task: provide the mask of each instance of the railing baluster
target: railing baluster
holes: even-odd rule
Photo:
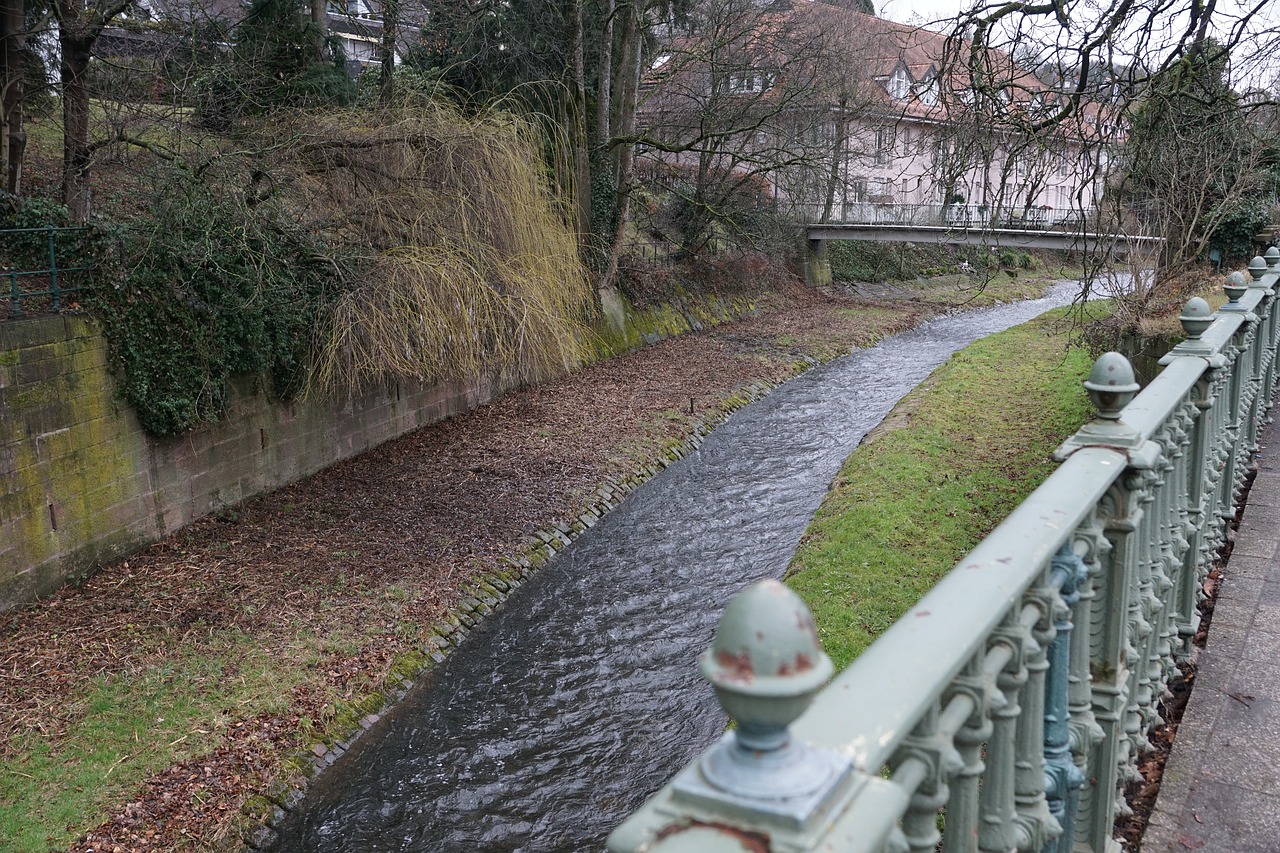
[[[1079,543],[1088,572],[1078,590],[1078,600],[1073,606],[1068,697],[1071,715],[1071,745],[1072,755],[1083,780],[1093,757],[1105,738],[1105,733],[1094,712],[1095,701],[1093,689],[1092,665],[1094,658],[1094,634],[1095,590],[1111,547],[1097,519],[1092,512],[1071,540]],[[1076,790],[1075,797],[1077,803],[1074,841],[1087,844],[1092,823],[1090,818],[1093,801]],[[1073,845],[1067,845],[1066,850],[1074,849]]]
[[[10,298],[11,306],[10,315],[15,318],[23,316],[20,304],[20,294],[18,286],[18,274],[16,270],[9,271],[10,285]]]
[[[980,779],[985,769],[981,747],[993,732],[989,712],[989,695],[988,682],[983,672],[981,657],[974,657],[969,660],[960,676],[956,678],[951,686],[952,695],[967,697],[971,708],[954,739],[962,765],[952,783],[946,814],[947,831],[943,840],[943,853],[976,853],[980,818],[979,795]]]
[[[1017,724],[1021,711],[1017,699],[1028,676],[1025,664],[1025,649],[1030,639],[1016,612],[1010,613],[1001,627],[993,635],[993,644],[987,655],[983,671],[995,677],[996,688],[991,697],[993,731],[987,744],[987,768],[980,793],[979,850],[983,853],[1006,853],[1016,848],[1018,832],[1015,822],[1015,775]]]
[[[952,743],[951,734],[940,729],[938,709],[930,709],[916,726],[911,736],[904,741],[900,759],[918,761],[925,770],[925,775],[912,797],[903,821],[903,833],[911,853],[932,853],[942,839],[938,829],[938,814],[949,798],[948,779],[961,769],[964,763]],[[900,764],[894,774],[895,781],[899,781]],[[969,715],[963,714],[961,720]]]
[[[1072,611],[1081,598],[1080,590],[1088,581],[1088,570],[1068,540],[1059,550],[1051,563],[1052,585],[1060,592],[1053,609],[1053,636],[1048,655],[1048,671],[1044,685],[1044,743],[1043,747],[1046,801],[1050,812],[1059,825],[1060,833],[1057,838],[1041,845],[1045,853],[1069,853],[1074,846],[1078,793],[1084,782],[1084,776],[1072,755],[1071,714],[1071,658],[1074,642]]]
[[[1061,581],[1055,581],[1051,565],[1042,570],[1041,582],[1028,591],[1029,617],[1035,618],[1027,627],[1025,670],[1027,675],[1019,701],[1023,711],[1018,723],[1015,783],[1019,850],[1038,851],[1063,832],[1061,823],[1052,815],[1047,798],[1046,747],[1046,731],[1047,675],[1050,668],[1049,649],[1056,636],[1055,610],[1062,607],[1058,589]],[[1065,730],[1065,678],[1063,678],[1061,704]]]

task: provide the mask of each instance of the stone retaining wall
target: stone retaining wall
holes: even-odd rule
[[[236,390],[230,412],[220,423],[170,440],[154,440],[143,431],[131,410],[117,400],[108,368],[106,342],[89,318],[61,316],[0,323],[0,611],[15,607],[180,528],[198,518],[293,481],[406,432],[485,402],[495,390],[489,384],[403,385],[338,401],[272,402],[245,379]]]
[[[230,410],[220,423],[166,441],[145,434],[131,410],[116,398],[105,340],[91,318],[68,315],[0,322],[0,612],[14,608],[175,531],[201,517],[289,483],[412,430],[482,404],[505,389],[500,381],[433,385],[408,383],[342,400],[276,402],[259,393],[252,378],[244,378],[236,388]],[[753,311],[751,299],[686,298],[639,313],[620,303],[621,325],[597,332],[594,358],[605,358]]]

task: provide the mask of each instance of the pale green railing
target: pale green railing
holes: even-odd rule
[[[1200,298],[1189,301],[1182,319],[1188,337],[1163,358],[1163,371],[1139,394],[1128,361],[1113,352],[1098,359],[1086,387],[1100,415],[1059,447],[1060,467],[899,621],[814,697],[828,663],[803,604],[776,581],[750,588],[730,604],[701,667],[738,725],[610,835],[609,848],[616,853],[704,851],[837,851],[853,853],[1003,853],[1025,851],[1116,853],[1115,820],[1127,810],[1121,791],[1136,774],[1168,683],[1189,653],[1204,579],[1222,545],[1273,394],[1280,311],[1273,311],[1280,253],[1273,249],[1227,279],[1228,304],[1214,314]]]

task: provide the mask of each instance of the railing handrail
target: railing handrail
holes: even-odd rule
[[[1055,455],[1063,464],[927,594],[809,702],[813,685],[786,692],[778,684],[811,668],[786,663],[758,689],[750,676],[777,659],[772,652],[716,641],[721,667],[702,665],[740,725],[610,836],[613,851],[740,850],[729,836],[769,839],[767,850],[928,853],[941,841],[947,853],[985,849],[1115,853],[1112,827],[1122,782],[1136,772],[1165,682],[1189,653],[1202,581],[1222,543],[1275,386],[1280,313],[1274,308],[1280,250],[1250,262],[1251,284],[1238,272],[1228,277],[1229,303],[1216,313],[1193,297],[1181,318],[1188,337],[1161,360],[1165,369],[1140,393],[1127,360],[1114,352],[1100,357],[1085,385],[1099,416],[1065,441]],[[781,769],[787,767],[788,794],[769,794]],[[740,615],[732,619],[734,637],[752,636]],[[945,805],[947,836],[939,835],[936,817]],[[756,605],[779,597],[752,592]],[[792,650],[803,635],[777,647]]]
[[[1079,451],[1057,469],[905,614],[871,644],[817,696],[807,712],[792,725],[795,734],[805,740],[845,752],[860,769],[876,774],[919,718],[919,707],[937,698],[936,694],[921,697],[906,714],[900,709],[882,710],[894,703],[894,697],[918,691],[919,681],[946,687],[1035,580],[1043,564],[1051,558],[1096,501],[1125,469],[1124,455],[1109,448],[1090,448]],[[877,703],[847,703],[848,691],[855,683],[859,693],[877,697]],[[1064,512],[1060,496],[1064,487],[1071,490],[1073,506]],[[860,735],[874,732],[875,742],[858,743]],[[957,600],[971,605],[971,609],[956,608]],[[916,678],[919,672],[933,673],[929,678]],[[1009,547],[1011,540],[1018,540],[1018,548]]]
[[[19,228],[0,228],[0,234],[23,233],[42,233],[51,231],[60,232],[84,232],[92,230],[92,226],[56,226],[51,225],[45,226]]]
[[[842,671],[793,725],[793,732],[808,741],[844,751],[861,768],[875,773],[908,732],[899,714],[865,710],[883,707],[885,697],[901,694],[909,675],[900,657],[903,647],[921,646],[920,667],[948,675],[935,681],[943,686],[953,677],[1036,578],[1042,564],[1053,555],[1101,497],[1125,471],[1128,461],[1123,451],[1094,446],[1074,452],[918,602]],[[1135,429],[1143,442],[1151,441],[1177,404],[1200,379],[1208,365],[1203,357],[1184,357],[1164,369],[1123,410],[1121,420]],[[1220,314],[1201,340],[1212,338],[1218,350],[1238,331],[1245,313]],[[861,692],[876,696],[879,703],[850,708],[839,692],[855,682]],[[845,730],[894,737],[869,748],[830,733]],[[1240,301],[1251,311],[1261,302],[1265,291],[1251,288]],[[964,617],[960,628],[947,627],[947,615]],[[973,601],[973,608],[960,613],[956,600]],[[957,636],[972,635],[971,644],[957,648]]]

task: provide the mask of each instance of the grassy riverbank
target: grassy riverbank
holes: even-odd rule
[[[1088,417],[1088,403],[1080,385],[1093,363],[1085,351],[1069,348],[1070,330],[1061,311],[979,341],[953,357],[907,397],[844,464],[790,568],[787,581],[812,608],[827,652],[841,669],[922,596],[1054,468],[1049,453]]]

